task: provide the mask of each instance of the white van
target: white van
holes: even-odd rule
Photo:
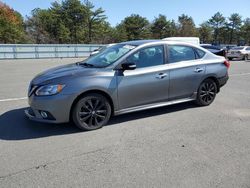
[[[184,42],[193,44],[198,45],[200,45],[200,39],[197,37],[167,37],[169,38],[165,38],[161,40],[169,41],[173,41]]]

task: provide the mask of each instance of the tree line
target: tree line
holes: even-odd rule
[[[133,14],[125,18],[113,28],[108,21],[104,10],[100,7],[97,8],[93,3],[88,0],[81,1],[79,0],[64,0],[61,2],[54,1],[48,9],[43,9],[37,8],[32,11],[30,16],[23,18],[20,13],[0,1],[0,43],[35,43],[39,44],[46,43],[54,43],[58,44],[77,43],[115,43],[129,40],[146,39],[160,39],[168,37],[199,37],[202,43],[227,44],[250,44],[250,18],[243,19],[238,13],[234,13],[227,17],[223,16],[220,12],[215,13],[210,19],[204,22],[197,27],[192,17],[184,14],[180,15],[177,21],[168,19],[165,15],[159,14],[153,21],[149,21],[148,19],[137,14]]]

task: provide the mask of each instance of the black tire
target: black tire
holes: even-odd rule
[[[232,58],[228,58],[228,60],[232,61],[234,59]]]
[[[214,100],[216,96],[218,89],[216,84],[214,80],[210,79],[206,79],[200,84],[197,95],[196,102],[199,106],[207,106],[211,104]]]
[[[102,95],[98,94],[89,94],[85,96],[84,96],[77,102],[73,108],[72,115],[73,122],[74,122],[76,126],[83,130],[88,130],[86,131],[94,130],[98,129],[106,125],[110,118],[111,114],[111,106],[107,98]]]
[[[248,56],[247,53],[244,57],[244,60],[247,61],[248,60]]]

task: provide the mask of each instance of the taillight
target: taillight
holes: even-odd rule
[[[225,60],[224,63],[224,64],[228,69],[230,66],[230,65],[229,61]]]

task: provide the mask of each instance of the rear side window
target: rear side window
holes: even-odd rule
[[[232,48],[232,50],[243,50],[245,48],[243,47],[236,47]]]
[[[169,45],[168,47],[169,63],[173,63],[183,61],[195,60],[196,58],[196,54],[193,48],[188,46],[173,45]]]
[[[203,58],[205,56],[205,52],[202,50],[196,48],[195,51],[196,51],[198,55],[198,59]]]

